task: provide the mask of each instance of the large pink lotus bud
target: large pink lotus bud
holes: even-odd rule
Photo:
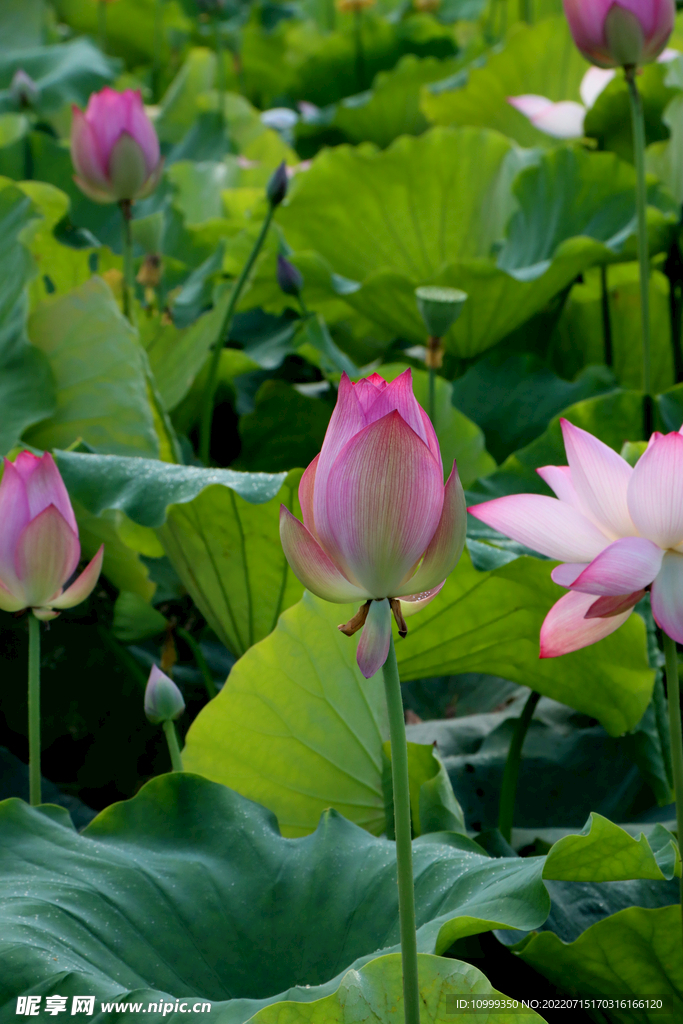
[[[91,95],[85,112],[74,106],[71,137],[72,159],[76,173],[74,179],[84,193],[96,202],[105,203],[136,200],[148,196],[158,184],[163,165],[156,132],[145,112],[140,92],[131,89],[121,93],[105,86],[100,92]]]
[[[56,617],[61,609],[73,607],[83,601],[93,590],[102,569],[103,545],[85,569],[67,589],[62,589],[74,572],[81,556],[77,525],[66,488],[51,455],[47,453],[40,458],[24,450],[13,463],[5,458],[3,476],[0,485],[0,609],[13,612],[29,607],[39,619],[47,620]]]
[[[340,628],[349,635],[364,628],[358,651],[358,663],[366,679],[375,673],[386,661],[391,636],[390,607],[404,636],[404,615],[418,610],[435,596],[458,561],[464,545],[466,524],[464,496],[455,465],[444,487],[442,462],[436,435],[428,417],[413,395],[410,369],[388,384],[378,373],[354,383],[343,373],[336,404],[321,451],[304,473],[299,490],[303,525],[282,505],[279,529],[285,554],[297,578],[313,593],[331,602],[344,603],[360,600],[365,602],[357,616]]]
[[[675,11],[674,0],[563,0],[564,8],[575,43],[587,60],[602,68],[637,65],[654,61],[664,49],[674,27]]]
[[[681,433],[653,434],[646,450],[634,468],[603,442],[565,420],[560,420],[569,466],[547,466],[536,470],[557,498],[534,494],[514,494],[469,508],[472,515],[495,529],[545,555],[564,562],[551,571],[552,580],[570,591],[553,606],[544,620],[540,637],[541,657],[553,657],[588,646],[615,631],[628,618],[637,602],[650,590],[653,616],[658,625],[676,641],[683,644],[683,437]]]

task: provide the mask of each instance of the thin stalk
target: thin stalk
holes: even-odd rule
[[[627,66],[625,72],[630,102],[636,175],[637,246],[640,275],[641,319],[642,339],[642,387],[647,406],[651,393],[650,317],[649,312],[649,281],[650,271],[647,223],[647,190],[645,168],[645,130],[642,101],[636,82],[636,66]]]
[[[98,0],[97,11],[98,9],[98,44],[103,53],[106,53],[107,33],[107,0]]]
[[[163,722],[163,728],[166,738],[172,766],[173,772],[181,772],[184,770],[174,721],[168,720]]]
[[[675,239],[670,247],[664,269],[666,275],[669,281],[669,304],[672,350],[675,383],[683,382],[683,352],[681,348],[681,333],[683,318],[683,263],[678,243]]]
[[[185,641],[190,648],[194,657],[196,663],[203,677],[209,699],[213,699],[217,694],[215,683],[206,659],[200,645],[189,631],[179,626],[176,630],[177,634]]]
[[[204,464],[208,466],[213,415],[213,405],[217,383],[220,358],[224,343],[229,331],[236,306],[247,279],[265,240],[274,212],[274,207],[270,205],[258,237],[234,287],[230,299],[213,352],[203,399],[200,428],[200,446],[199,457]]]
[[[163,8],[164,0],[156,0],[154,12],[154,48],[152,74],[152,80],[154,95],[157,99],[161,99],[160,86],[161,64],[161,56],[164,42],[163,21]]]
[[[672,767],[676,809],[677,831],[679,847],[683,842],[683,735],[681,719],[680,694],[678,667],[678,660],[675,641],[662,630],[666,668],[667,689]],[[683,915],[683,877],[681,877],[680,888],[681,910]]]
[[[362,24],[363,14],[362,9],[358,7],[354,11],[354,31],[355,53],[355,67],[358,92],[362,92],[365,87],[365,54],[362,35]]]
[[[435,407],[436,403],[435,396],[435,385],[436,371],[433,367],[429,367],[429,382],[428,405],[428,410],[430,419],[433,425],[435,421]]]
[[[218,98],[218,110],[222,123],[225,115],[225,93],[226,89],[225,76],[224,51],[220,19],[219,17],[214,17],[214,35],[217,67],[216,68],[216,82]]]
[[[532,0],[519,0],[519,19],[529,24],[531,24],[533,20],[532,13]]]
[[[398,891],[404,998],[405,1024],[420,1024],[420,1011],[413,872],[412,861],[412,841],[409,788],[408,758],[402,697],[394,644],[392,636],[387,659],[383,668],[383,673],[389,720],[396,846]]]
[[[538,692],[532,691],[527,700],[512,737],[504,770],[500,794],[498,827],[505,840],[510,844],[512,831],[517,785],[522,749],[527,732],[540,696]]]
[[[603,332],[604,352],[604,358],[605,364],[609,367],[613,367],[613,348],[608,286],[607,265],[603,264],[600,269],[601,277],[601,305]]]
[[[31,806],[37,806],[42,802],[41,789],[41,729],[40,706],[40,622],[33,613],[29,611],[29,644],[28,667],[28,729],[29,751],[29,793]]]
[[[124,267],[123,278],[123,308],[124,314],[132,324],[133,306],[134,271],[133,260],[133,245],[131,225],[132,217],[132,204],[130,200],[121,200],[119,205],[121,210],[123,227],[122,236],[123,258]]]

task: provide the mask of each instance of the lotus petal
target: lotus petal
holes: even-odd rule
[[[666,435],[653,434],[650,444],[636,464],[628,488],[628,503],[632,519],[641,534],[663,548],[674,547],[683,540],[683,435],[674,432]]]
[[[317,596],[334,603],[346,603],[358,600],[366,600],[372,596],[350,582],[339,570],[312,535],[300,521],[293,516],[285,506],[281,504],[280,515],[280,535],[285,556],[296,576],[305,587]]]
[[[15,558],[17,575],[22,584],[28,607],[46,606],[55,595],[59,593],[64,582],[72,575],[79,561],[80,549],[78,537],[55,506],[51,504],[27,525],[19,538]]]
[[[16,570],[15,557],[19,537],[30,521],[28,497],[24,480],[14,464],[5,458],[3,476],[0,485],[0,578],[7,590],[18,595],[23,593]]]
[[[632,607],[620,614],[602,618],[586,618],[586,614],[595,601],[595,596],[576,592],[570,592],[562,597],[550,610],[543,623],[540,635],[540,658],[556,657],[591,645],[618,629],[631,613]]]
[[[79,604],[89,596],[98,581],[101,571],[104,552],[104,545],[102,545],[96,554],[80,575],[76,579],[61,595],[49,602],[50,607],[60,609],[73,607]]]
[[[589,594],[604,596],[617,596],[627,594],[645,588],[653,581],[660,569],[664,552],[654,543],[641,537],[629,537],[615,541],[595,558],[570,585],[573,590]]]
[[[445,579],[429,591],[406,595],[400,597],[401,610],[405,618],[409,617],[417,613],[421,610],[435,598],[442,589],[446,582]]]
[[[573,483],[580,500],[588,507],[593,518],[612,539],[636,535],[638,532],[631,518],[627,501],[627,492],[633,469],[624,459],[608,446],[586,431],[575,426],[565,419],[560,420]]]
[[[402,597],[407,590],[412,594],[429,591],[444,581],[457,564],[464,548],[466,533],[466,509],[464,493],[455,463],[444,489],[444,500],[440,521],[418,569],[401,587],[397,593],[390,595]]]
[[[40,459],[28,452],[21,452],[15,462],[15,467],[24,479],[29,505],[29,514],[32,519],[51,504],[57,508],[74,532],[78,534],[78,529],[68,493],[58,469],[50,453],[45,453]]]
[[[391,641],[391,611],[388,599],[371,601],[366,621],[362,632],[357,651],[357,661],[363,676],[367,679],[372,677],[376,672],[380,670],[386,661]]]
[[[652,612],[656,622],[665,633],[677,642],[683,643],[683,555],[672,552],[666,552],[663,559],[661,570],[651,586],[651,598]]]

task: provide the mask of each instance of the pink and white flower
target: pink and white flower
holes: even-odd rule
[[[630,615],[636,603],[650,590],[653,615],[658,625],[677,642],[683,642],[683,437],[681,433],[653,434],[647,448],[634,468],[599,439],[563,419],[561,423],[569,466],[546,466],[536,471],[554,492],[555,498],[534,494],[510,495],[469,508],[470,513],[488,525],[540,553],[564,563],[551,571],[552,580],[570,590],[549,611],[541,629],[540,657],[554,657],[590,645],[618,629]]]
[[[406,635],[404,616],[420,609],[435,596],[458,561],[464,546],[466,523],[464,496],[455,465],[445,485],[438,441],[432,423],[413,395],[410,369],[389,383],[376,373],[353,384],[343,373],[336,404],[321,450],[303,474],[299,490],[303,524],[282,505],[279,529],[285,554],[297,578],[314,594],[334,603],[365,602],[357,615],[340,629],[350,635],[363,628],[357,656],[361,670],[367,679],[384,664],[390,646],[392,610],[402,635]]]
[[[100,92],[91,94],[85,113],[74,105],[71,136],[71,155],[76,174],[73,179],[87,196],[97,202],[106,203],[136,200],[150,195],[158,183],[163,166],[156,132],[145,111],[140,92],[131,89],[120,92],[105,86]]]
[[[63,586],[73,574],[80,560],[80,546],[76,521],[65,486],[51,455],[47,453],[40,458],[27,451],[21,451],[13,464],[5,458],[3,476],[0,485],[0,609],[10,612],[31,608],[35,616],[43,620],[55,618],[61,609],[70,608],[82,602],[93,590],[101,570],[104,545],[81,574],[64,591]]]

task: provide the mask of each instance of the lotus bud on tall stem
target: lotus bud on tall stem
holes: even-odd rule
[[[466,293],[457,289],[435,286],[422,286],[415,289],[416,304],[428,333],[427,350],[425,362],[429,372],[429,416],[434,423],[436,407],[436,371],[442,367],[443,359],[442,338],[458,319],[462,311],[463,306],[468,297]]]
[[[145,691],[144,706],[145,714],[150,724],[161,724],[166,738],[173,772],[184,770],[174,721],[182,715],[185,709],[184,699],[179,689],[172,679],[153,664]]]
[[[221,353],[229,332],[235,310],[241,294],[251,271],[264,243],[276,209],[286,198],[288,182],[286,166],[284,160],[273,173],[266,188],[266,197],[268,201],[268,209],[257,238],[249,256],[232,288],[229,302],[220,328],[212,355],[202,403],[200,429],[200,442],[199,457],[205,465],[209,463],[213,406],[217,384]]]
[[[285,555],[295,575],[313,594],[335,603],[355,602],[361,607],[351,619],[338,627],[347,637],[361,632],[356,658],[361,673],[367,680],[382,668],[390,729],[405,1023],[418,1024],[420,1007],[412,855],[408,765],[403,706],[391,623],[393,614],[401,638],[407,635],[406,617],[420,610],[438,594],[459,559],[464,546],[466,521],[464,496],[455,465],[445,485],[438,441],[431,421],[414,397],[410,368],[389,384],[377,373],[353,383],[342,373],[337,401],[320,453],[305,471],[299,487],[303,524],[282,505],[279,530]]]
[[[61,610],[81,603],[92,591],[99,577],[103,556],[103,545],[82,573],[64,591],[64,586],[77,568],[81,552],[76,521],[66,488],[51,455],[47,453],[40,458],[27,451],[20,451],[13,463],[5,459],[0,491],[0,609],[11,613],[29,609],[28,706],[29,772],[30,803],[35,805],[41,802],[40,677],[40,622],[56,618]]]

